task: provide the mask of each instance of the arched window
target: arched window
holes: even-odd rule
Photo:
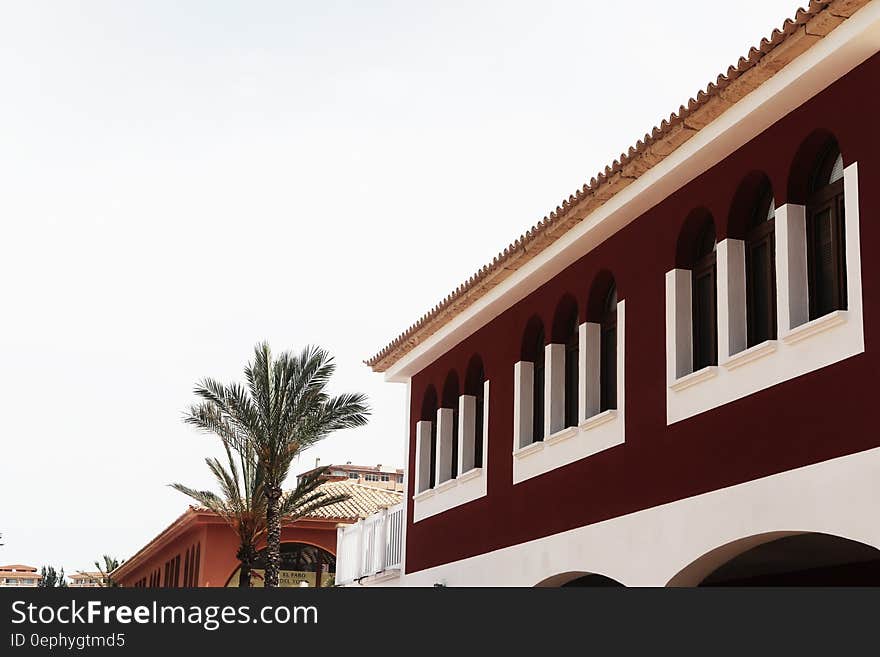
[[[617,311],[618,303],[618,295],[615,278],[610,272],[605,270],[598,273],[591,285],[586,307],[585,376],[585,420],[602,412],[617,409],[618,395],[618,321]]]
[[[776,211],[774,197],[770,181],[767,175],[760,171],[753,171],[742,179],[732,204],[728,225],[728,237],[743,241],[745,281],[745,307],[740,306],[738,299],[729,300],[729,312],[735,324],[744,312],[746,332],[743,343],[739,343],[740,337],[731,337],[731,349],[738,351],[777,337],[776,312],[775,215]],[[730,261],[729,268],[735,272],[741,264],[735,260],[738,250],[728,251]]]
[[[533,317],[529,322],[524,334],[521,355],[522,360],[533,364],[533,375],[531,403],[532,407],[532,421],[530,442],[541,441],[544,436],[544,408],[545,386],[545,334],[542,321],[537,317]]]
[[[436,390],[433,385],[428,387],[424,394],[421,412],[421,419],[430,423],[430,457],[428,479],[428,488],[433,488],[436,484],[437,435],[437,405],[438,403]]]
[[[694,260],[691,268],[692,282],[693,360],[693,370],[696,371],[704,367],[717,364],[717,315],[716,292],[716,240],[714,223],[709,216],[699,233],[694,254]]]
[[[753,346],[776,337],[775,246],[774,232],[775,216],[775,203],[769,185],[763,192],[754,212],[752,226],[746,238],[746,277],[748,346]]]
[[[541,326],[535,336],[533,345],[534,357],[533,412],[533,441],[539,441],[543,440],[544,432],[544,402],[545,374],[545,340],[543,328]]]
[[[474,426],[474,442],[473,467],[478,468],[483,466],[483,447],[485,427],[484,425],[485,399],[484,385],[486,378],[482,361],[478,356],[474,356],[469,363],[465,383],[465,394],[472,395],[475,399]]]
[[[578,379],[579,359],[579,343],[578,318],[576,308],[568,320],[569,331],[565,344],[565,427],[576,427],[578,423],[578,395],[579,383]]]
[[[442,407],[448,409],[452,409],[451,434],[451,463],[449,473],[449,478],[454,479],[458,473],[458,453],[459,439],[458,428],[459,404],[458,400],[459,396],[459,380],[457,374],[452,370],[447,376],[444,384],[442,396]],[[444,472],[441,481],[446,479]]]
[[[809,183],[809,194],[806,205],[807,259],[809,294],[809,318],[815,319],[835,310],[847,308],[846,287],[844,221],[843,160],[836,142],[832,139],[825,147],[815,164]]]
[[[565,295],[558,304],[553,322],[552,337],[552,343],[563,345],[564,349],[564,379],[562,391],[554,390],[549,391],[551,395],[562,393],[563,397],[562,414],[562,427],[577,427],[579,418],[579,323],[577,302],[572,295]]]
[[[606,294],[601,320],[600,349],[600,411],[616,409],[617,405],[617,307],[618,300],[616,284],[612,281]]]

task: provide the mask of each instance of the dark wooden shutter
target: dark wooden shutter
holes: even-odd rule
[[[483,453],[484,421],[484,385],[481,383],[475,395],[475,421],[474,444],[474,467],[482,467]]]
[[[434,488],[436,481],[437,437],[437,430],[436,411],[434,417],[430,422],[430,440],[431,444],[430,451],[430,459],[429,488]]]
[[[807,217],[809,304],[809,319],[815,319],[835,310],[847,308],[846,288],[843,189],[843,181],[839,180],[813,194],[808,204]]]
[[[535,344],[533,395],[533,429],[532,438],[533,442],[543,440],[544,432],[544,373],[545,367],[544,338],[543,331],[540,331]]]
[[[774,220],[768,220],[750,231],[746,241],[747,303],[747,343],[749,347],[777,337],[775,275],[775,251]]]
[[[578,363],[579,357],[579,336],[577,322],[575,317],[573,328],[565,347],[565,427],[576,427],[578,423],[579,367]]]
[[[600,412],[617,408],[616,399],[617,378],[616,373],[617,358],[616,339],[616,320],[612,323],[603,323],[600,339],[601,352],[600,357]]]
[[[539,441],[543,440],[544,410],[544,365],[542,356],[539,362],[535,362],[534,371],[533,402],[533,432],[532,437],[533,441]]]
[[[451,470],[450,475],[453,480],[457,476],[458,464],[459,439],[458,420],[459,412],[457,403],[453,405],[452,412],[452,429],[451,462]]]
[[[693,335],[693,370],[696,371],[710,365],[717,365],[717,359],[716,268],[714,252],[699,261],[692,271]]]

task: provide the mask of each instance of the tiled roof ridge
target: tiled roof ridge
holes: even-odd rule
[[[405,354],[439,329],[446,321],[472,303],[485,291],[498,283],[489,280],[517,270],[508,266],[524,256],[528,260],[545,248],[600,205],[665,158],[697,132],[836,27],[870,0],[810,0],[806,9],[799,7],[793,18],[786,19],[783,24],[733,65],[669,116],[569,197],[471,276],[379,352],[364,362],[375,371],[384,371]],[[767,77],[750,86],[744,77],[771,54],[784,51],[778,60],[767,63]],[[803,45],[804,39],[794,39],[797,35],[816,38]],[[792,48],[779,48],[793,41]],[[579,210],[583,210],[580,217],[573,216]],[[807,30],[807,23],[812,23],[812,30]]]

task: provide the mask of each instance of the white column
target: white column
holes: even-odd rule
[[[514,365],[514,443],[513,447],[514,451],[533,442],[532,433],[533,413],[534,366],[532,362],[520,361]]]
[[[619,301],[617,305],[617,338],[616,353],[617,363],[616,378],[617,392],[616,396],[618,416],[623,423],[625,415],[624,411],[625,401],[625,353],[626,343],[625,328],[626,324],[625,299]]]
[[[453,409],[447,408],[440,408],[437,412],[437,445],[436,476],[435,481],[437,485],[443,483],[451,478],[452,463],[452,451],[453,429],[454,413]]]
[[[731,356],[747,348],[747,320],[745,254],[745,244],[742,240],[732,239],[725,239],[718,244],[716,253],[717,275],[717,294],[718,358],[722,364]]]
[[[580,373],[579,386],[581,390],[580,395],[579,411],[581,421],[600,413],[601,397],[601,324],[589,322],[580,325],[580,349],[579,356],[582,363]]]
[[[458,461],[458,473],[462,474],[474,468],[474,455],[476,420],[476,397],[471,395],[461,395],[459,399],[459,423],[458,434],[459,438]]]
[[[564,412],[565,406],[564,402],[565,388],[565,344],[547,344],[545,348],[545,392],[544,437],[545,438],[563,429],[565,424]]]
[[[408,518],[408,506],[410,502],[408,493],[409,489],[409,478],[415,475],[410,470],[407,465],[404,469],[403,492],[403,517]],[[400,563],[401,577],[406,573],[406,522],[401,522],[401,538]],[[411,397],[412,393],[412,380],[410,376],[406,380],[405,410],[404,417],[409,418],[412,411]],[[404,440],[404,463],[408,465],[412,442],[410,438],[408,425],[406,425]],[[416,458],[418,458],[418,452],[416,452]],[[414,490],[418,493],[418,487]]]
[[[844,219],[847,297],[847,307],[849,311],[860,314],[862,310],[862,284],[860,262],[860,224],[859,201],[858,172],[858,162],[853,162],[844,169]]]
[[[785,204],[776,210],[775,219],[776,266],[777,280],[777,308],[779,333],[783,334],[809,320],[809,299],[807,265],[805,207],[801,205]]]
[[[482,452],[482,467],[484,471],[484,479],[488,473],[488,437],[489,433],[490,383],[488,379],[483,384],[484,389],[483,406],[483,421]]]
[[[430,464],[431,442],[431,421],[419,421],[416,425],[416,475],[415,490],[416,494],[420,493],[426,490],[430,487]]]
[[[691,270],[675,269],[666,273],[666,339],[667,383],[671,385],[676,379],[692,372],[693,366],[692,327]]]

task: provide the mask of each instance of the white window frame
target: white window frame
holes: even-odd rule
[[[437,433],[438,451],[436,480],[434,488],[427,488],[427,479],[419,479],[429,476],[430,458],[430,422],[424,421],[417,423],[416,442],[417,472],[416,493],[413,497],[413,523],[486,496],[488,488],[488,451],[490,392],[490,381],[483,381],[483,410],[482,467],[473,467],[473,442],[475,438],[476,396],[464,395],[459,396],[458,431],[458,475],[454,478],[440,479],[441,467],[448,473],[451,468],[452,409],[438,409],[438,429]],[[441,464],[441,450],[445,458]],[[427,442],[427,450],[423,447]]]
[[[692,372],[690,270],[676,269],[666,273],[666,307],[667,425],[680,421],[864,352],[864,337],[859,225],[858,165],[855,161],[844,169],[845,242],[848,310],[837,310],[809,321],[805,209],[803,205],[788,204],[777,207],[775,215],[776,289],[778,338],[747,348],[744,245],[740,240],[726,239],[718,244],[717,298],[718,344],[719,365]]]
[[[564,427],[565,390],[564,379],[565,346],[560,344],[548,344],[545,353],[545,407],[544,420],[545,436],[543,440],[524,444],[523,440],[531,437],[532,413],[532,374],[531,363],[521,361],[515,364],[514,391],[513,483],[517,484],[623,443],[625,438],[625,299],[617,303],[617,408],[599,413],[600,332],[598,323],[584,323],[579,326],[579,360],[578,364],[579,400],[579,422],[577,427]]]

